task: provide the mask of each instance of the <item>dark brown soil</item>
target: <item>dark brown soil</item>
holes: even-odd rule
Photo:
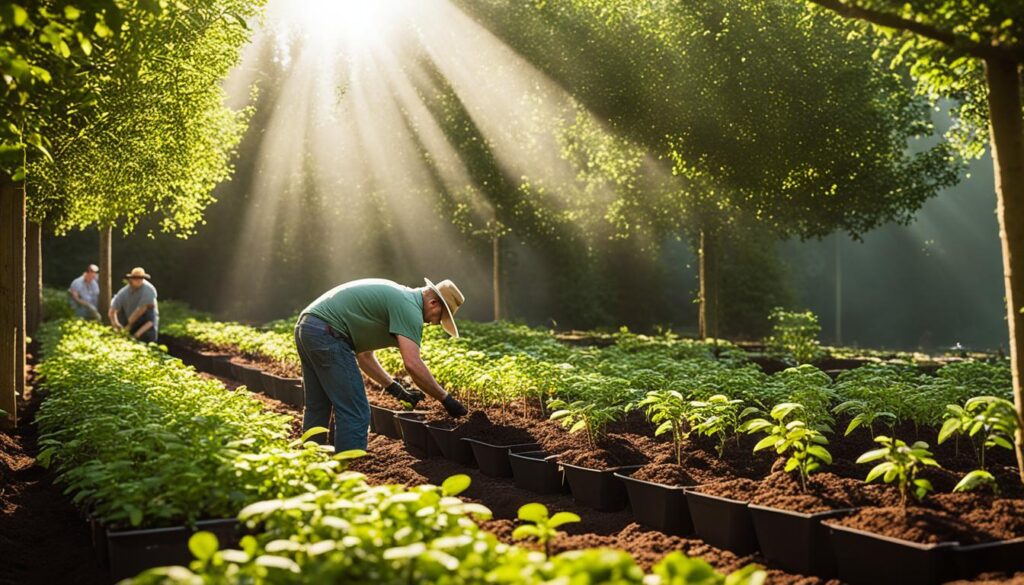
[[[710,495],[741,501],[749,502],[755,493],[759,484],[757,481],[746,478],[736,478],[700,485],[696,491]]]
[[[1008,575],[1001,573],[984,573],[971,580],[961,580],[949,582],[945,585],[965,585],[969,584],[976,585],[1024,585],[1024,572],[1012,575]]]
[[[826,472],[813,474],[808,480],[805,492],[798,476],[781,471],[776,471],[757,484],[756,489],[749,497],[750,503],[786,510],[804,513],[813,513],[866,506],[894,505],[898,504],[898,495],[886,486],[874,485],[865,486],[861,481],[842,477]]]
[[[96,564],[88,526],[53,481],[53,474],[36,464],[38,430],[33,420],[40,401],[39,395],[31,395],[28,401],[19,399],[20,426],[12,431],[0,431],[0,560],[0,585],[50,585],[55,583],[87,585],[105,585],[112,581],[110,575]]]
[[[906,507],[894,506],[865,508],[836,522],[843,525],[883,535],[925,544],[952,541],[957,541],[964,545],[1016,538],[1024,536],[1024,501],[979,494],[934,494],[923,503],[916,503]]]

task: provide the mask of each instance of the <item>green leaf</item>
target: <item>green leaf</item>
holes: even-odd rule
[[[880,459],[884,457],[888,454],[889,450],[888,448],[882,448],[880,449],[871,450],[858,457],[855,463],[861,464],[866,463]]]
[[[984,470],[974,470],[969,473],[957,483],[953,490],[955,492],[960,492],[971,491],[982,485],[992,484],[996,483],[995,477],[990,473]]]
[[[831,464],[833,460],[831,454],[823,447],[819,445],[812,445],[807,448],[807,452],[820,460],[826,464]]]
[[[141,523],[143,518],[143,514],[141,510],[137,507],[131,504],[126,504],[122,507],[128,514],[130,524],[134,527],[138,527]]]
[[[865,483],[869,483],[873,481],[883,474],[890,470],[892,467],[892,463],[887,462],[883,462],[875,466],[868,474],[865,480]]]
[[[850,435],[854,430],[860,426],[863,421],[859,415],[853,419],[851,421],[845,431],[844,436]]]
[[[390,548],[384,551],[383,558],[387,560],[397,560],[414,558],[419,556],[426,551],[426,545],[420,541],[407,546]]]
[[[548,522],[548,526],[553,529],[568,523],[577,523],[581,521],[581,518],[577,514],[569,512],[558,512],[552,516]]]
[[[24,8],[15,4],[10,7],[12,11],[12,21],[15,26],[20,27],[25,25],[28,20],[28,13]]]
[[[471,478],[467,475],[463,474],[459,474],[447,478],[442,484],[442,493],[447,496],[455,496],[463,492],[468,489],[471,483]]]
[[[301,569],[297,563],[289,558],[272,555],[261,555],[254,560],[256,564],[263,567],[286,571],[297,574],[301,573]],[[388,552],[389,551],[385,551],[385,559]]]
[[[300,439],[300,443],[303,444],[310,440],[313,437],[321,434],[325,434],[329,432],[327,428],[318,426],[317,427],[313,427],[304,432]]]
[[[216,536],[212,532],[204,531],[200,531],[192,535],[188,542],[188,547],[195,558],[201,561],[207,561],[212,558],[219,548],[219,542]]]
[[[774,435],[768,435],[760,440],[754,447],[753,450],[754,452],[767,448],[772,447],[781,440]]]
[[[520,507],[518,511],[517,517],[521,520],[532,522],[538,524],[546,521],[549,516],[549,511],[543,504],[537,503],[529,503]]]
[[[530,524],[517,526],[513,531],[512,536],[513,540],[520,540],[532,537],[539,537],[539,532],[536,525]]]
[[[989,438],[990,442],[995,445],[1010,450],[1014,448],[1012,444],[1007,440],[1003,437],[998,435],[994,435]]]
[[[938,443],[941,444],[960,429],[960,421],[954,417],[946,419],[941,428],[938,435]]]

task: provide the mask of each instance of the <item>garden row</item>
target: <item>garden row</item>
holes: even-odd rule
[[[397,414],[400,407],[373,396],[374,427],[377,432],[403,437],[413,453],[425,457],[442,455],[504,475],[533,463],[539,478],[522,480],[523,485],[560,486],[586,476],[595,483],[573,491],[583,504],[605,509],[626,504],[624,481],[634,490],[664,493],[634,496],[633,509],[643,523],[666,531],[688,530],[689,502],[717,489],[739,497],[711,516],[713,526],[735,526],[735,534],[696,529],[708,542],[741,551],[758,547],[753,521],[749,502],[797,492],[800,507],[822,508],[847,515],[853,507],[868,510],[892,508],[904,517],[903,525],[939,523],[946,534],[912,534],[923,541],[947,536],[946,543],[921,556],[925,564],[899,563],[905,581],[934,582],[959,558],[964,576],[980,569],[1018,569],[1014,554],[985,558],[988,550],[1015,551],[1012,545],[987,546],[968,558],[963,548],[1022,535],[1016,526],[957,535],[957,520],[980,523],[1016,514],[1017,499],[979,496],[961,500],[937,496],[931,508],[905,508],[906,501],[893,503],[892,494],[910,490],[924,494],[932,480],[907,471],[934,461],[919,445],[910,446],[891,440],[871,457],[884,459],[879,476],[902,487],[879,495],[859,484],[868,471],[855,465],[858,455],[872,449],[875,429],[883,424],[888,436],[934,437],[939,424],[948,438],[964,431],[964,453],[954,447],[945,475],[934,480],[946,492],[956,487],[999,487],[998,469],[985,469],[984,445],[997,446],[1013,433],[995,422],[1005,410],[1010,374],[1005,365],[967,361],[941,368],[937,375],[927,375],[908,365],[882,364],[844,372],[836,382],[815,367],[804,366],[768,376],[740,360],[714,360],[708,355],[683,360],[663,355],[670,343],[596,349],[566,348],[549,335],[511,325],[469,325],[465,339],[449,340],[428,330],[422,353],[441,382],[488,415],[456,426],[434,412]],[[762,550],[772,561],[791,570],[829,575],[832,566],[823,553],[817,547],[829,542],[818,517],[805,522],[805,546],[793,552],[804,564]],[[773,448],[786,458],[785,471],[770,474],[772,459],[743,460],[743,431],[775,430],[757,446]],[[839,417],[849,436],[841,440],[832,473],[811,476],[834,458],[824,447]],[[639,406],[657,423],[638,434],[608,432],[616,425],[633,428]],[[567,428],[586,438],[583,443],[543,422],[552,406]],[[881,566],[859,557],[847,557],[850,570]],[[896,575],[848,574],[847,580],[865,582]],[[396,372],[402,365],[386,354],[381,362]],[[977,461],[970,461],[968,444],[979,446]],[[773,406],[793,403],[777,413],[780,419],[769,416]],[[949,534],[964,541],[954,554]],[[959,407],[974,395],[994,396]],[[786,482],[787,472],[797,472],[799,483]],[[536,448],[544,450],[528,455],[507,453]],[[750,424],[760,410],[760,429]],[[649,441],[658,434],[674,441]],[[993,518],[975,518],[987,510]],[[864,511],[851,516],[871,519]]]
[[[164,353],[157,345],[141,345],[98,325],[74,320],[49,323],[40,331],[45,359],[38,367],[47,393],[37,418],[40,429],[40,462],[56,470],[57,479],[95,528],[97,554],[108,558],[115,577],[146,566],[180,564],[189,550],[196,559],[189,570],[179,566],[148,570],[133,582],[322,583],[350,580],[381,582],[537,583],[589,571],[598,580],[610,575],[624,583],[659,582],[722,582],[725,578],[701,561],[671,554],[646,576],[627,553],[603,550],[574,551],[553,557],[503,543],[478,528],[476,520],[490,518],[487,508],[452,497],[468,487],[468,477],[455,475],[439,487],[370,486],[361,474],[344,470],[356,452],[336,454],[311,442],[288,441],[288,417],[269,413],[246,391],[231,391]],[[535,506],[523,508],[524,536],[547,539],[567,517],[543,513]],[[760,583],[764,574],[752,566],[732,576],[729,583]],[[240,551],[220,546],[238,542]],[[678,575],[691,575],[694,580],[677,580]]]

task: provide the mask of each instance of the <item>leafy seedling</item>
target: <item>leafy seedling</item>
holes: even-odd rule
[[[581,518],[576,514],[568,512],[559,512],[549,517],[548,507],[538,503],[530,503],[518,508],[518,518],[523,521],[532,523],[519,526],[513,532],[512,537],[516,540],[528,538],[536,538],[538,542],[544,549],[545,555],[550,557],[550,542],[559,532],[558,527],[570,523],[580,522]]]
[[[788,455],[784,469],[787,473],[797,471],[801,482],[802,490],[807,491],[807,480],[809,475],[821,467],[832,463],[832,456],[824,446],[829,443],[821,432],[809,427],[803,420],[787,420],[794,414],[803,411],[803,406],[796,403],[782,403],[775,406],[770,413],[771,420],[760,418],[750,420],[743,424],[742,428],[751,434],[760,432],[767,433],[754,447],[755,452],[771,447],[780,455]]]
[[[993,474],[986,469],[986,452],[988,448],[997,447],[1013,450],[1013,439],[1019,427],[1019,418],[1013,403],[1008,400],[992,396],[980,396],[969,399],[963,407],[956,405],[947,405],[947,417],[940,430],[937,441],[941,444],[952,436],[967,435],[976,446],[976,454],[980,468],[970,472],[954,487],[954,491],[970,491],[982,486],[989,485],[998,493],[998,485]],[[980,444],[974,441],[979,435],[981,439]]]
[[[932,484],[926,479],[916,477],[924,467],[940,467],[929,450],[926,442],[918,441],[909,446],[903,441],[885,436],[879,436],[874,439],[883,447],[866,452],[857,459],[857,463],[867,463],[882,460],[869,473],[865,480],[867,484],[881,477],[885,483],[895,483],[900,493],[902,506],[906,506],[907,496],[911,491],[916,499],[920,501],[933,489]]]

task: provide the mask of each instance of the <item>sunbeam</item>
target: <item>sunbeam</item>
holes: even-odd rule
[[[234,103],[244,103],[254,82],[262,89],[255,107],[263,130],[250,138],[256,158],[247,207],[239,232],[228,290],[243,286],[269,287],[279,278],[267,269],[283,238],[297,239],[297,229],[316,241],[316,250],[304,250],[295,261],[317,263],[321,279],[342,281],[375,270],[397,277],[435,272],[487,274],[490,257],[466,238],[473,226],[455,226],[444,214],[463,205],[478,228],[497,219],[507,226],[510,209],[523,214],[542,207],[558,212],[563,194],[542,186],[572,184],[577,170],[562,156],[557,131],[582,116],[593,118],[558,85],[447,0],[358,2],[346,0],[270,1],[265,22],[226,86]],[[490,297],[485,278],[467,288],[479,299]],[[597,189],[598,211],[603,215],[602,193]],[[442,250],[460,251],[455,257]]]

